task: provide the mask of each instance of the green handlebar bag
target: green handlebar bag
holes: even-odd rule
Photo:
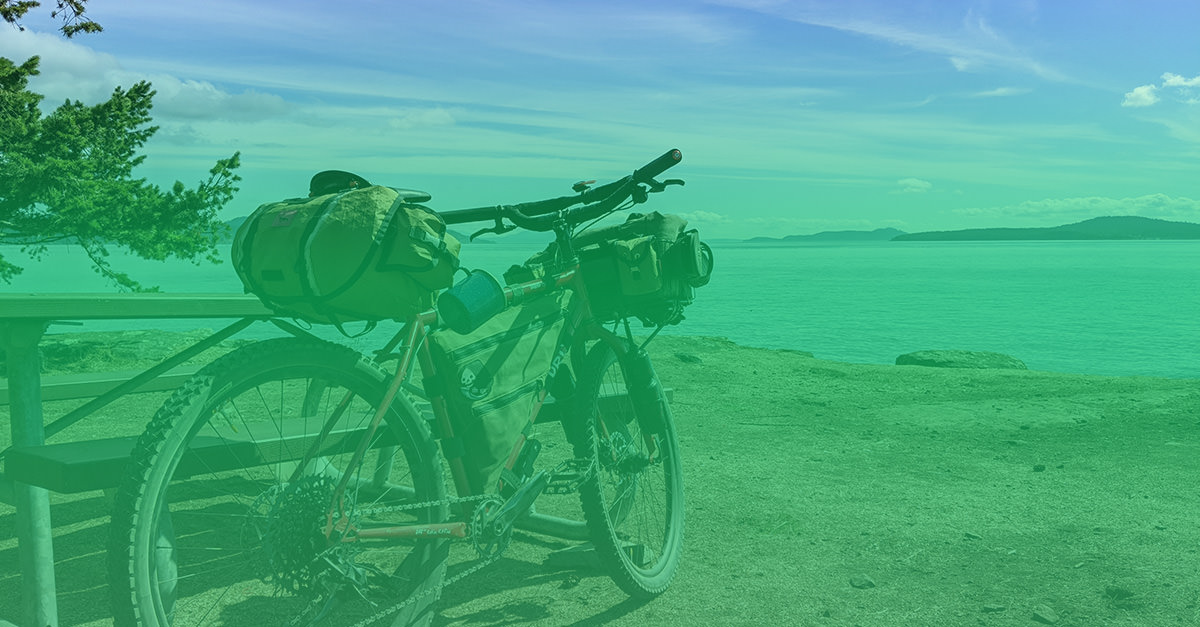
[[[593,314],[602,322],[635,318],[650,326],[676,324],[682,320],[684,308],[694,302],[696,289],[709,283],[713,267],[712,249],[701,240],[697,230],[687,228],[687,222],[682,216],[652,212],[648,214],[630,214],[624,223],[584,231],[574,237],[572,242],[579,260],[581,276],[586,287]],[[511,267],[504,275],[509,284],[540,280],[560,269],[556,242],[520,265]]]

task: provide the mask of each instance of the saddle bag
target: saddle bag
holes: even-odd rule
[[[558,293],[537,298],[499,313],[471,333],[460,334],[445,328],[430,335],[430,349],[439,375],[435,382],[426,381],[426,391],[431,395],[441,392],[446,401],[473,491],[480,494],[495,485],[519,435],[528,425],[532,409],[549,370],[564,322],[564,310],[569,300],[569,293]],[[447,448],[457,446],[444,441]]]
[[[435,212],[417,203],[429,199],[426,193],[380,186],[371,186],[337,193],[261,205],[238,229],[232,248],[233,264],[247,292],[256,294],[263,303],[279,313],[312,322],[340,325],[345,322],[402,319],[432,306],[434,292],[450,286],[458,266],[459,242],[447,233],[445,224]]]

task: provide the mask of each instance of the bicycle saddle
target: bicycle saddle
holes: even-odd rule
[[[431,198],[431,194],[423,191],[399,188],[391,188],[407,203],[417,203],[428,202]]]

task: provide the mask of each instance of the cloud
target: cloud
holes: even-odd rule
[[[721,214],[709,211],[701,210],[692,210],[694,211],[682,212],[677,214],[692,223],[696,223],[713,225],[724,224],[730,221],[727,217]]]
[[[405,111],[388,120],[388,124],[393,128],[406,130],[416,128],[422,128],[438,126],[450,126],[456,123],[455,117],[446,109],[439,107],[430,109],[417,109]]]
[[[827,3],[749,0],[709,0],[715,4],[734,7],[800,23],[829,28],[884,41],[894,45],[946,57],[957,70],[964,72],[996,67],[1015,69],[1049,80],[1066,81],[1070,78],[1038,61],[1012,43],[994,28],[986,17],[970,9],[960,20],[954,11],[915,10],[905,3],[877,2],[871,1]]]
[[[1137,87],[1124,95],[1124,99],[1121,106],[1126,107],[1144,107],[1156,104],[1160,99],[1155,92],[1157,91],[1157,87],[1151,84]]]
[[[929,191],[933,188],[933,184],[925,180],[914,178],[905,178],[896,182],[901,188],[895,193],[924,193]]]
[[[97,52],[87,47],[56,35],[29,30],[21,31],[6,27],[4,37],[0,37],[0,55],[20,63],[33,56],[40,56],[39,75],[30,80],[35,90],[45,96],[44,105],[54,106],[68,99],[76,99],[88,102],[97,102],[107,97],[117,83],[97,79],[121,72],[121,65],[114,56]]]
[[[153,111],[156,119],[258,121],[287,113],[288,105],[281,96],[253,90],[234,93],[222,89],[210,82],[184,79],[165,73],[147,74],[127,71],[114,56],[98,52],[78,43],[47,33],[13,30],[0,40],[0,55],[20,62],[32,56],[40,57],[39,74],[30,80],[31,89],[45,96],[42,107],[50,109],[67,100],[77,100],[91,104],[105,101],[116,87],[128,87],[139,81],[149,81],[156,92]]]
[[[1183,102],[1187,104],[1199,104],[1200,100],[1195,95],[1193,88],[1200,87],[1200,75],[1190,78],[1169,72],[1163,74],[1161,85],[1150,84],[1137,87],[1133,91],[1126,93],[1122,106],[1129,107],[1142,107],[1154,105],[1161,101],[1158,92],[1170,93],[1174,100]]]
[[[1022,95],[1030,93],[1033,90],[1026,88],[1004,87],[994,89],[975,93],[971,96],[978,97],[1004,97]]]
[[[1169,73],[1164,73],[1162,76],[1164,87],[1195,87],[1200,86],[1200,75],[1189,79],[1177,74]]]
[[[207,81],[180,80],[171,76],[157,75],[149,78],[156,92],[154,111],[156,115],[174,119],[197,120],[208,120],[219,119],[241,121],[257,121],[286,114],[290,107],[281,96],[249,90],[234,94],[220,89]]]

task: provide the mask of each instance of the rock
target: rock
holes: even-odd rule
[[[1133,609],[1141,605],[1138,594],[1134,591],[1119,585],[1109,585],[1105,587],[1104,596],[1114,607],[1121,609]]]
[[[855,588],[860,589],[868,589],[873,588],[877,585],[870,577],[864,574],[858,574],[850,577],[850,585]]]
[[[1049,625],[1052,625],[1058,622],[1059,618],[1057,614],[1050,608],[1044,605],[1039,605],[1033,609],[1032,619],[1037,622]]]
[[[1015,369],[1024,370],[1028,367],[1020,360],[1004,354],[989,352],[953,350],[928,350],[901,355],[896,358],[895,365],[910,365],[945,368],[978,369]]]

